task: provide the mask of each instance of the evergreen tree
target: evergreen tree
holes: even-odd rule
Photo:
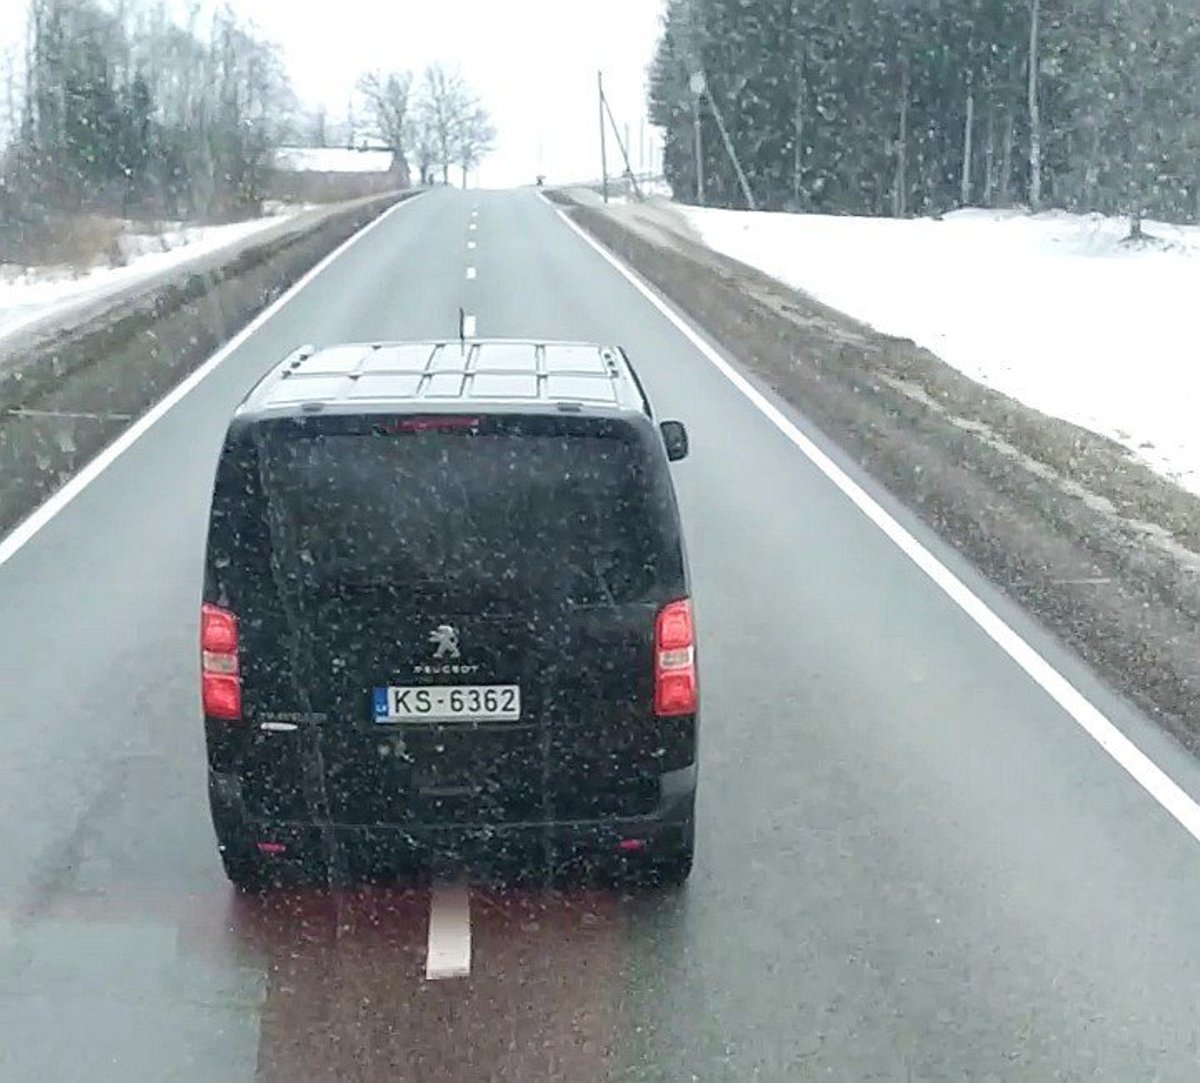
[[[664,130],[664,170],[679,199],[695,199],[697,188],[691,71],[704,70],[708,92],[699,103],[707,201],[718,205],[743,206],[733,169],[713,123],[713,106],[721,113],[757,199],[766,207],[854,213],[935,213],[968,201],[997,207],[1029,201],[1039,187],[1042,202],[1082,210],[1194,218],[1200,208],[1200,7],[1194,0],[1031,0],[670,0],[649,81],[650,118]]]

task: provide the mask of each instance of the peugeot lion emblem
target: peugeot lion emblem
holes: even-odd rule
[[[454,626],[442,624],[429,633],[429,642],[435,646],[433,659],[441,659],[446,658],[457,659],[461,657],[458,632]]]

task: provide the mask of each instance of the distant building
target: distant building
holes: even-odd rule
[[[291,202],[329,202],[382,193],[411,186],[411,177],[407,168],[397,168],[395,156],[391,150],[364,139],[356,147],[281,147],[275,151],[270,189],[271,198]]]

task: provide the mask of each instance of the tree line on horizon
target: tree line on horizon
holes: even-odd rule
[[[732,208],[746,205],[732,158],[738,158],[757,203],[769,209],[876,215],[936,214],[959,206],[1022,206],[1129,215],[1137,233],[1144,215],[1191,222],[1200,217],[1200,10],[1197,0],[669,0],[648,83],[650,116],[664,131],[666,176],[677,198],[694,202],[698,195],[695,127],[698,112],[706,202]],[[698,98],[690,84],[695,73],[703,73],[705,90]]]

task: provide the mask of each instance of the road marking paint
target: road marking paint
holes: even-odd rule
[[[476,280],[476,268],[472,266],[466,269],[466,276],[467,280]]]
[[[472,240],[468,240],[467,245],[468,250],[474,250],[477,246],[476,241]]]
[[[410,206],[420,199],[419,195],[395,204],[350,237],[308,271],[292,286],[248,323],[222,347],[141,416],[6,535],[0,539],[0,567],[12,557],[175,406],[202,382],[300,292],[350,248],[402,208]]]
[[[473,221],[469,224],[469,231],[476,231],[477,227],[477,223]]]
[[[465,315],[463,321],[463,336],[466,338],[473,338],[476,334],[477,320],[475,315]]]
[[[470,974],[471,945],[469,887],[464,881],[452,883],[435,883],[431,890],[427,953],[426,980],[436,980],[466,976]]]
[[[1087,733],[1132,778],[1195,839],[1200,842],[1200,806],[1111,721],[1030,645],[793,423],[687,321],[655,289],[543,196],[561,220],[617,271],[662,314],[715,367],[890,540]]]

